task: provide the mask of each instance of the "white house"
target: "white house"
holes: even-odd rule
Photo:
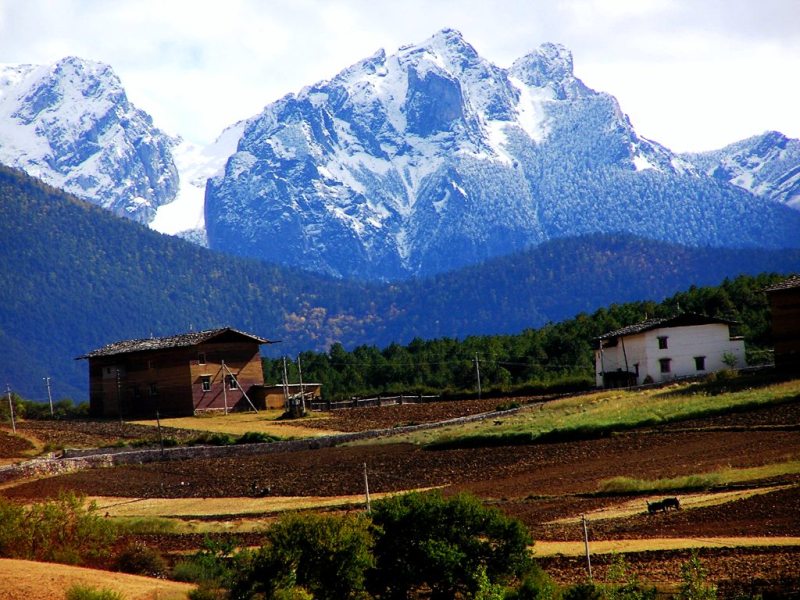
[[[734,322],[723,319],[686,313],[670,318],[652,319],[607,333],[599,337],[595,353],[596,373],[596,383],[598,387],[616,387],[654,382],[661,382],[676,378],[701,375],[730,368],[731,358],[735,359],[735,367],[746,367],[744,339],[730,336],[730,327]]]

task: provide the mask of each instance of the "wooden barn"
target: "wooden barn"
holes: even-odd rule
[[[93,416],[122,417],[155,417],[157,409],[160,415],[189,415],[208,410],[237,410],[249,408],[250,399],[264,384],[259,345],[272,343],[268,340],[229,327],[164,337],[122,341],[113,343],[79,357],[89,361],[90,411]]]
[[[774,356],[776,368],[787,371],[800,372],[800,276],[794,276],[766,290],[771,311],[772,325],[772,335],[775,352]]]

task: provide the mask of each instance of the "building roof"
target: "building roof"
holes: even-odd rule
[[[181,334],[166,337],[126,340],[112,343],[76,358],[83,359],[147,351],[161,350],[175,348],[189,347],[210,341],[226,333],[231,333],[248,339],[259,344],[268,344],[273,342],[263,338],[228,327]]]
[[[673,317],[650,319],[609,332],[597,337],[598,340],[604,340],[633,335],[656,329],[665,328],[676,327],[697,326],[711,324],[722,324],[733,325],[738,323],[736,321],[715,317],[711,317],[690,313],[684,313]]]
[[[794,275],[779,283],[775,285],[769,287],[764,290],[768,292],[797,288],[800,287],[800,276]]]

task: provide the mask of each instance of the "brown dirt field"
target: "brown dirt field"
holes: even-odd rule
[[[16,435],[10,430],[0,429],[0,457],[7,458],[19,458],[27,456],[27,453],[35,449],[35,446],[27,439],[19,435]]]
[[[367,407],[340,409],[328,412],[317,413],[327,418],[300,421],[305,427],[335,430],[345,432],[354,432],[433,422],[488,412],[496,410],[497,406],[510,400],[493,398],[478,400],[460,400],[376,407]],[[539,400],[534,398],[513,398],[513,402],[524,403]]]
[[[157,441],[158,437],[157,430],[152,427],[106,420],[101,421],[79,420],[31,420],[20,422],[17,427],[19,433],[28,437],[32,437],[53,448],[61,448],[65,447],[82,448],[112,446],[121,441],[126,442],[144,439]],[[197,431],[185,430],[163,427],[162,432],[164,437],[172,437],[180,441],[185,441],[197,436]],[[0,456],[5,456],[3,447],[0,445]]]
[[[382,492],[441,485],[450,493],[467,490],[527,524],[536,540],[578,540],[582,531],[573,525],[553,525],[546,522],[629,501],[631,496],[589,496],[604,479],[619,475],[643,479],[659,479],[707,472],[722,468],[758,466],[800,457],[800,401],[717,417],[698,419],[660,428],[633,431],[596,440],[519,446],[432,451],[409,445],[396,444],[349,447],[247,457],[193,460],[95,470],[24,483],[2,490],[3,495],[23,501],[50,496],[65,488],[97,496],[144,497],[223,497],[248,495],[253,481],[278,496],[319,496],[357,494],[363,490],[363,463],[368,465],[371,491]],[[747,485],[793,484],[788,488],[719,505],[652,515],[644,514],[590,523],[591,539],[733,536],[800,536],[800,476],[789,475]],[[762,578],[772,582],[787,581],[800,572],[800,548],[735,549],[703,550],[700,554],[713,579],[732,585],[758,584]],[[687,552],[659,551],[628,555],[636,571],[655,581],[676,581]],[[584,577],[582,561],[569,557],[542,558],[542,565],[560,581],[575,581]],[[397,420],[395,409],[424,408],[426,404],[351,411],[377,411],[370,422]],[[186,536],[155,536],[154,543],[166,549],[198,543]],[[607,558],[597,557],[600,574]],[[398,421],[418,420],[418,415]],[[249,542],[258,543],[258,535]]]

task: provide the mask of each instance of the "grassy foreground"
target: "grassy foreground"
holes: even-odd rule
[[[12,559],[0,559],[0,582],[2,582],[2,598],[33,600],[51,600],[64,597],[64,592],[76,583],[98,589],[108,589],[118,592],[127,600],[184,600],[196,586],[190,584],[107,571],[76,567],[67,565]]]
[[[796,401],[800,400],[800,380],[782,381],[770,381],[767,377],[750,375],[698,383],[675,383],[665,387],[641,390],[607,390],[555,400],[530,406],[517,413],[493,420],[481,421],[394,436],[391,441],[428,445],[441,448],[522,444],[540,441],[556,441],[596,437],[643,426],[657,426],[689,419],[739,411],[755,407]]]

